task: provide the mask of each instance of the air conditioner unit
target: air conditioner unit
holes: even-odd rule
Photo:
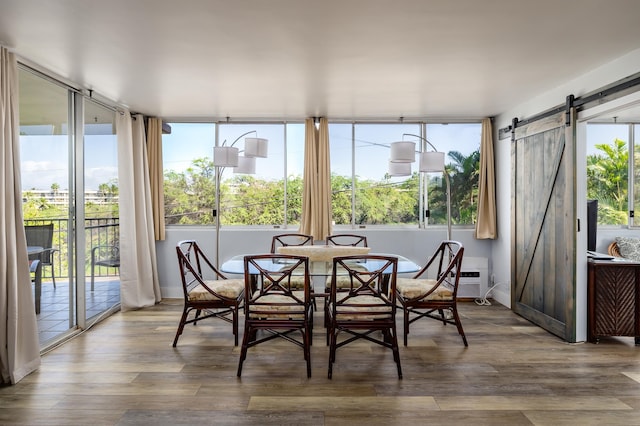
[[[457,298],[478,298],[484,295],[488,289],[487,276],[488,258],[471,257],[463,258],[461,275],[459,283]]]
[[[460,298],[476,298],[480,297],[481,275],[479,270],[463,270],[461,273],[459,283],[457,297]]]

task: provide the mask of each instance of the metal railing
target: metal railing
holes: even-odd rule
[[[85,274],[89,275],[91,264],[91,252],[94,247],[111,245],[119,246],[119,217],[113,217],[109,218],[85,218],[86,243],[85,252]],[[52,245],[59,250],[54,255],[52,260],[55,277],[68,278],[68,252],[69,220],[65,218],[41,218],[37,219],[30,219],[24,220],[24,225],[42,225],[54,223],[54,232]],[[117,276],[119,271],[113,268],[100,267],[96,267],[95,272],[95,276]],[[43,278],[47,277],[51,278],[51,269],[47,268],[43,268]]]

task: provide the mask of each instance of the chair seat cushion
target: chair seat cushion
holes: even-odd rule
[[[405,299],[414,299],[424,295],[432,289],[437,284],[437,280],[433,279],[398,278],[397,279],[397,292]],[[451,289],[445,287],[443,283],[432,293],[423,300],[440,300],[449,301],[453,299],[453,293]]]
[[[338,266],[336,277],[336,288],[340,289],[351,288],[351,278],[345,268],[341,266]],[[367,268],[361,265],[353,264],[355,265],[350,265],[350,268],[355,271],[367,272]],[[332,276],[332,272],[330,269],[329,274],[326,280],[326,287],[328,290],[331,286]],[[358,287],[359,283],[356,279],[353,286]]]
[[[305,280],[304,276],[292,276],[291,279],[290,284],[290,288],[293,289],[299,289],[304,290]]]
[[[389,304],[385,304],[380,298],[374,296],[364,295],[351,297],[346,300],[347,305],[342,305],[338,304],[336,307],[336,320],[377,320],[389,318],[392,313],[392,308]],[[339,304],[342,296],[338,292],[338,302]],[[353,306],[355,305],[363,305],[361,306]]]
[[[257,304],[249,304],[250,317],[264,319],[295,319],[304,320],[304,306],[291,297],[284,294],[267,294],[257,299]],[[305,297],[304,290],[300,290],[291,292],[298,300],[304,300]],[[254,300],[260,295],[259,291],[254,292]],[[251,313],[251,311],[259,311],[259,313]]]
[[[224,297],[235,299],[239,296],[244,289],[244,279],[225,279],[223,280],[205,280],[205,284],[212,290]],[[210,292],[201,285],[198,285],[189,292],[189,300],[192,301],[220,300],[220,298]]]

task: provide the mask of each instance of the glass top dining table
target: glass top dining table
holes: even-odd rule
[[[310,276],[327,276],[331,274],[332,266],[332,261],[325,256],[321,259],[316,261],[314,257],[309,257],[310,261]],[[223,262],[220,268],[221,272],[229,274],[244,274],[244,259],[245,255],[237,255]],[[406,257],[394,254],[376,253],[371,254],[396,257],[398,260],[397,274],[414,273],[420,270],[421,266],[412,261]],[[261,259],[259,265],[267,270],[276,272],[281,269],[284,263],[280,262],[275,262],[269,259]],[[357,265],[373,271],[380,267],[383,261],[369,259],[365,262],[357,262]],[[250,274],[256,274],[257,272],[252,266],[250,266]],[[356,253],[347,254],[343,253],[339,253],[335,256],[352,255]],[[337,274],[347,273],[341,269]],[[289,252],[284,254],[295,254]]]

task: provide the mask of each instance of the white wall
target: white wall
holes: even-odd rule
[[[494,289],[493,298],[506,306],[510,306],[510,288],[511,270],[510,266],[511,224],[511,160],[510,156],[511,144],[511,139],[498,140],[498,130],[510,125],[514,116],[522,120],[559,105],[564,104],[567,96],[572,94],[576,97],[582,96],[602,87],[634,74],[640,72],[640,48],[624,56],[581,75],[575,79],[564,84],[510,110],[496,117],[494,127],[497,191],[498,233],[499,238],[493,242],[491,256],[493,260],[493,272],[496,282],[506,283]],[[599,242],[608,237],[603,233],[598,233]],[[603,241],[598,247],[605,246]],[[503,259],[499,263],[494,259]],[[566,58],[570,60],[570,53]],[[526,85],[526,80],[521,83]]]
[[[365,235],[373,252],[398,254],[406,257],[419,264],[424,264],[429,256],[434,252],[440,242],[446,238],[446,230],[442,228],[428,229],[405,228],[401,229],[380,229],[334,230],[335,233],[341,232]],[[177,242],[184,239],[195,239],[215,263],[215,226],[168,226],[166,232],[166,240],[156,243],[158,270],[162,296],[166,298],[182,297],[182,293],[175,249]],[[236,255],[269,252],[273,235],[288,232],[295,232],[294,230],[272,229],[241,229],[223,228],[221,232],[220,247],[220,263]],[[452,231],[452,239],[460,241],[465,249],[464,258],[488,258],[491,246],[491,240],[475,240],[473,229],[458,229],[454,227]],[[489,271],[492,266],[489,260]]]

